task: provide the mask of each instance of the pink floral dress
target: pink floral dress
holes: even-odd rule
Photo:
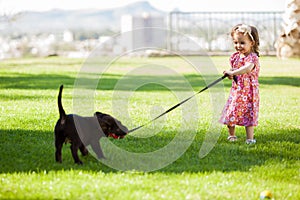
[[[233,69],[237,69],[245,65],[245,63],[254,63],[254,68],[250,72],[242,75],[237,75],[237,83],[233,81],[229,97],[225,106],[221,117],[220,122],[227,125],[232,126],[238,125],[243,126],[258,126],[259,101],[259,85],[258,81],[260,66],[257,54],[255,53],[251,53],[245,57],[240,57],[239,52],[235,52],[230,58],[230,63]]]

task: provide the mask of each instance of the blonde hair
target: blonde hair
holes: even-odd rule
[[[231,37],[233,37],[234,33],[243,33],[244,35],[248,35],[249,39],[253,42],[254,42],[252,49],[257,55],[258,57],[259,55],[259,45],[260,45],[258,32],[256,28],[256,27],[243,24],[239,24],[235,26],[234,26],[231,31]]]

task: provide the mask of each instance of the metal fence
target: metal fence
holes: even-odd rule
[[[209,52],[220,53],[224,53],[232,51],[233,47],[230,35],[231,28],[237,24],[243,23],[254,26],[258,29],[260,40],[260,47],[261,53],[269,55],[274,53],[275,49],[274,45],[281,32],[283,19],[282,18],[283,12],[170,12],[168,21],[170,33],[169,31],[167,46],[170,51],[195,53],[201,49]],[[184,48],[188,45],[186,40],[184,41],[183,37],[179,37],[175,33],[179,33],[189,37],[192,41],[196,43],[199,48],[190,49]]]

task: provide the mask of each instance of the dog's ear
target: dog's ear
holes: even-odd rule
[[[108,127],[111,127],[113,125],[111,121],[106,118],[102,118],[101,121],[101,122],[105,123]]]
[[[115,119],[110,116],[106,114],[99,112],[95,112],[94,114],[95,118],[96,116],[98,120],[101,124],[101,122],[106,124],[106,125],[110,127],[111,125],[112,127],[113,123],[112,118],[113,120]]]
[[[97,112],[94,113],[94,117],[95,115],[96,117],[101,119],[102,118],[103,118],[105,114],[102,113],[97,111]]]
[[[98,121],[101,129],[106,136],[108,136],[109,132],[111,131],[111,127],[110,122],[109,124],[106,120],[100,119],[98,117]]]

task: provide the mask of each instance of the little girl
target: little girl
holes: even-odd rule
[[[228,141],[236,141],[235,128],[236,125],[245,126],[246,134],[247,138],[245,143],[250,144],[254,144],[257,142],[254,138],[254,126],[258,126],[259,100],[259,86],[258,79],[260,67],[259,62],[259,38],[257,28],[243,24],[235,25],[230,33],[233,41],[236,52],[231,55],[230,59],[231,69],[222,73],[227,74],[229,79],[234,79],[228,100],[225,106],[221,117],[220,122],[227,125],[229,133]]]

